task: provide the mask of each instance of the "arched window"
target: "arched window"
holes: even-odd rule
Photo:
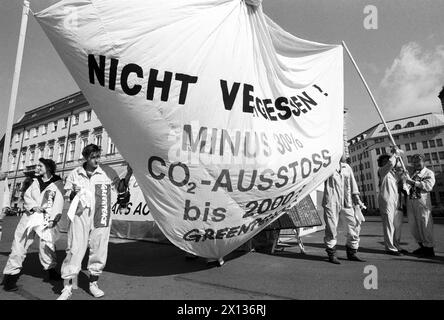
[[[414,127],[414,123],[412,122],[408,122],[406,126],[406,128],[409,128]]]
[[[429,123],[426,119],[422,119],[419,123],[418,125],[428,125]]]
[[[384,126],[380,132],[386,132],[387,130],[385,126]]]
[[[400,130],[402,128],[401,125],[397,124],[393,127],[393,130]]]

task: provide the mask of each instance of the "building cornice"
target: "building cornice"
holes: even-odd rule
[[[49,117],[56,117],[56,116],[77,110],[89,105],[87,100],[81,92],[77,92],[68,96],[50,103],[44,105],[26,112],[24,116],[16,123],[13,126],[13,130],[21,128],[25,128],[30,125],[34,126],[36,122],[47,119]],[[34,113],[36,116],[32,117]]]

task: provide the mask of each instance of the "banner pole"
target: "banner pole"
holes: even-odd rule
[[[354,66],[360,77],[373,103],[386,129],[389,137],[393,146],[397,148],[397,145],[387,124],[377,103],[366,81],[357,64],[347,46],[345,42],[346,41],[342,41],[342,45],[347,53]],[[401,164],[403,168],[403,170],[407,171],[404,163],[401,157]]]
[[[24,0],[23,5],[21,24],[19,36],[18,47],[16,57],[12,86],[5,134],[4,146],[3,150],[1,171],[5,173],[9,172],[9,157],[11,136],[17,97],[18,87],[24,47],[29,9],[29,1]],[[0,219],[4,218],[2,213],[5,194],[4,190],[8,187],[6,179],[0,182]],[[0,231],[0,238],[1,236],[1,229]]]

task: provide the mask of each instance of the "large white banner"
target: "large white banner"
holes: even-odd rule
[[[341,46],[320,44],[299,39],[286,32],[263,14],[261,6],[253,7],[240,0],[64,0],[35,15],[37,19],[123,156],[131,164],[154,219],[171,242],[187,251],[203,257],[218,258],[231,252],[281,215],[283,211],[310,193],[332,173],[343,151],[343,66]]]

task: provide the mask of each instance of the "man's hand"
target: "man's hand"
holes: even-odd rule
[[[79,186],[75,184],[73,184],[73,189],[75,193],[79,193],[81,189],[80,186]]]
[[[46,210],[41,207],[36,207],[38,206],[34,207],[30,210],[33,212],[44,213],[45,211]]]
[[[404,152],[403,150],[398,148],[399,147],[392,147],[391,151],[392,153],[393,154],[397,156],[401,156]]]
[[[129,212],[130,211],[129,208],[125,207],[120,207],[119,209],[119,213],[123,215],[127,215]]]
[[[48,228],[52,228],[56,227],[61,218],[61,214],[58,214],[54,219],[49,221],[48,226]]]
[[[417,182],[409,177],[406,179],[406,183],[411,185],[414,186],[415,186],[416,183]]]

